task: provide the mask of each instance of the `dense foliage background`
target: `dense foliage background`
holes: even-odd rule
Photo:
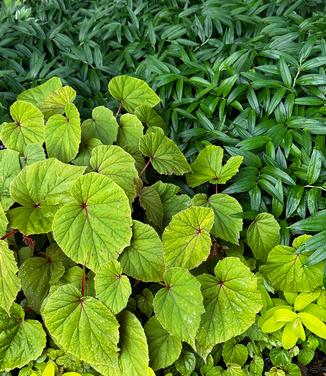
[[[179,177],[166,177],[164,181],[176,183],[183,193],[192,197],[196,194],[221,192],[237,199],[243,208],[244,228],[241,236],[246,237],[246,230],[259,213],[270,212],[280,225],[280,243],[288,247],[296,236],[306,233],[314,236],[299,247],[299,252],[310,251],[308,264],[312,266],[326,260],[326,148],[325,144],[326,126],[325,116],[326,84],[326,6],[323,0],[278,0],[226,1],[222,0],[184,1],[179,0],[145,1],[83,1],[45,0],[41,1],[3,1],[0,14],[0,121],[8,121],[8,109],[21,91],[40,84],[55,76],[77,91],[76,104],[83,120],[90,118],[94,106],[104,105],[117,112],[117,103],[108,93],[108,81],[116,75],[127,74],[143,79],[155,90],[162,102],[155,108],[165,121],[166,132],[182,151],[190,164],[207,144],[223,146],[226,161],[232,156],[243,156],[243,163],[227,185],[212,185],[206,182],[198,187]],[[158,178],[155,174],[149,177],[149,183],[154,183]],[[251,260],[253,270],[255,261]]]

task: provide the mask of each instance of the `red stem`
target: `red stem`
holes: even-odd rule
[[[218,194],[218,184],[216,184],[215,187],[215,194]]]
[[[11,231],[6,234],[2,237],[1,236],[0,240],[3,240],[13,235],[19,231],[16,229],[15,229]]]
[[[141,172],[139,176],[140,177],[143,175],[150,164],[151,163],[151,159],[149,159]]]

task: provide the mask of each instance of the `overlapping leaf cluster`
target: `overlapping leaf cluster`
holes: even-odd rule
[[[318,345],[300,349],[303,364],[309,363],[317,347],[323,350],[326,328],[325,291],[323,287],[324,261],[310,262],[312,252],[298,254],[300,248],[316,239],[306,234],[295,239],[291,247],[281,240],[279,224],[271,213],[259,213],[244,232],[244,211],[237,199],[226,193],[219,193],[219,187],[237,175],[246,158],[239,154],[225,159],[222,146],[206,145],[190,165],[176,144],[166,136],[167,125],[154,108],[161,100],[144,81],[126,76],[117,76],[109,82],[108,89],[116,103],[117,114],[103,106],[94,108],[90,119],[82,120],[74,101],[76,92],[55,77],[37,87],[22,92],[10,109],[10,118],[2,124],[0,137],[5,149],[0,152],[1,187],[0,294],[0,369],[7,372],[22,367],[21,374],[41,374],[47,365],[85,373],[109,375],[150,375],[170,372],[185,375],[225,374],[262,375],[264,367],[263,352],[267,348],[280,352],[295,348],[298,341],[305,343],[307,334]],[[289,354],[287,362],[272,361],[276,367],[298,371]],[[185,183],[197,192],[185,191]],[[307,223],[323,216],[321,211]],[[279,293],[278,298],[269,296],[269,292]],[[171,175],[179,185],[171,184]],[[222,359],[227,369],[222,369]]]

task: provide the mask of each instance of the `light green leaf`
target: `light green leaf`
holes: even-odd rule
[[[150,365],[155,371],[169,366],[175,362],[179,358],[182,348],[182,344],[180,340],[167,332],[161,325],[155,316],[148,320],[144,327],[147,339],[149,351],[150,359]]]
[[[54,284],[63,276],[65,269],[61,261],[58,259],[47,254],[46,257],[32,257],[27,259],[20,267],[18,276],[21,281],[23,291],[25,296],[26,296],[28,305],[36,312],[40,313],[41,304],[48,294],[50,288],[50,284]]]
[[[136,300],[137,306],[142,313],[143,313],[149,318],[152,316],[153,312],[153,302],[154,296],[152,292],[152,291],[147,288],[144,288],[141,294],[137,294],[136,296]]]
[[[133,233],[130,246],[126,248],[120,256],[119,260],[126,274],[131,276],[137,280],[148,282],[152,281],[153,282],[162,281],[164,270],[165,269],[163,255],[163,248],[161,240],[154,229],[148,225],[138,221],[133,221]]]
[[[238,201],[234,198],[226,194],[214,194],[208,198],[206,207],[207,206],[213,209],[214,215],[214,224],[212,230],[212,234],[217,237],[235,244],[239,244],[240,233],[242,229],[242,208]]]
[[[8,220],[4,211],[0,203],[0,237],[4,236],[5,235],[7,230]]]
[[[160,99],[150,87],[142,80],[132,77],[122,75],[114,77],[110,81],[108,87],[110,94],[116,99],[121,102],[124,108],[129,112],[133,113],[136,108],[141,105],[147,105],[153,107],[157,105],[160,101]]]
[[[273,316],[272,316],[265,321],[264,321],[261,327],[264,333],[272,333],[277,331],[283,327],[286,323],[287,322],[277,321],[273,314]]]
[[[290,309],[292,308],[280,308],[275,310],[274,315],[275,320],[279,322],[289,322],[294,320],[297,318],[297,314]]]
[[[99,139],[103,144],[107,145],[111,145],[117,140],[118,128],[118,124],[111,110],[103,106],[97,106],[92,111],[92,118],[84,121],[81,126],[81,131],[83,143],[84,142],[92,138]]]
[[[169,223],[172,217],[179,212],[191,206],[191,200],[189,196],[185,194],[178,194],[180,188],[174,184],[168,183],[164,183],[161,181],[159,181],[154,184],[151,187],[155,189],[158,193],[160,197],[162,203],[163,209],[163,220],[162,227],[165,228]]]
[[[215,270],[215,277],[208,274],[199,275],[198,279],[201,284],[201,289],[204,299],[205,312],[202,317],[201,324],[197,337],[197,352],[205,359],[212,349],[216,344],[224,342],[244,332],[255,322],[256,314],[262,308],[262,299],[257,286],[257,279],[247,266],[244,265],[238,258],[232,257],[227,257],[217,263]]]
[[[161,129],[157,128],[160,131],[154,132],[149,132],[141,138],[140,143],[140,150],[144,155],[149,157],[153,167],[156,170],[161,174],[165,174],[169,175],[173,174],[178,175],[182,175],[187,172],[190,171],[190,167],[188,163],[180,150],[174,142],[166,137]]]
[[[286,324],[282,333],[282,344],[285,349],[289,349],[293,347],[296,343],[299,338],[294,328],[295,323],[293,322],[295,321],[291,321]]]
[[[196,358],[195,354],[189,351],[183,351],[179,358],[178,359],[175,363],[175,365],[176,369],[180,372],[182,376],[190,376],[195,369],[196,365]]]
[[[164,211],[162,202],[159,194],[153,185],[148,187],[144,187],[139,194],[140,205],[144,208],[148,222],[156,228],[160,229],[163,224],[163,211]]]
[[[100,369],[100,372],[107,370],[111,367],[117,367],[118,353],[119,325],[116,319],[109,309],[101,302],[92,297],[83,297],[80,292],[72,285],[64,285],[57,288],[53,293],[48,296],[43,305],[41,311],[45,325],[53,339],[60,348],[68,354],[88,363],[96,369]]]
[[[140,121],[148,127],[153,127],[151,126],[159,127],[163,129],[165,134],[168,132],[168,128],[165,122],[161,116],[153,109],[150,106],[146,105],[142,105],[136,108],[134,113]]]
[[[296,254],[296,248],[300,246],[301,242],[300,238],[303,240],[308,240],[304,235],[304,239],[300,237],[293,241],[293,247],[278,245],[271,250],[268,256],[266,265],[261,266],[260,270],[269,281],[269,282],[275,290],[280,290],[292,292],[310,292],[323,285],[323,262],[310,266],[305,265],[309,256],[309,253]]]
[[[297,295],[294,302],[294,309],[297,311],[299,311],[305,308],[314,301],[317,300],[321,293],[321,290],[318,290],[314,292],[308,292],[304,293],[304,292]]]
[[[227,341],[223,346],[222,354],[224,363],[226,364],[235,363],[241,366],[243,366],[246,362],[248,358],[248,351],[247,347],[242,344],[238,344],[233,338],[232,340]]]
[[[210,231],[213,225],[214,219],[213,211],[209,208],[197,207],[191,207],[180,212],[173,217],[170,223],[166,228],[162,236],[164,256],[165,261],[168,267],[176,266],[191,269],[196,267],[206,260],[210,252],[211,244]]]
[[[22,154],[26,145],[36,143],[41,145],[44,141],[44,121],[42,113],[33,105],[31,103],[20,101],[16,101],[10,108],[10,112],[13,122],[3,124],[1,130],[1,140],[7,148],[15,150]]]
[[[275,219],[273,215],[268,213],[262,213],[257,215],[254,222],[251,223],[247,231],[247,237],[248,243],[256,259],[266,262],[268,253],[280,242],[280,227],[278,223]]]
[[[44,150],[42,145],[38,144],[29,144],[25,146],[24,150],[23,155],[20,159],[22,167],[25,167],[26,165],[30,165],[34,163],[45,159],[46,158]]]
[[[120,328],[120,341],[119,345],[120,349],[119,364],[121,372],[121,376],[127,375],[130,376],[144,376],[144,370],[148,369],[149,359],[147,341],[143,327],[134,314],[124,310],[118,317]]]
[[[80,145],[80,148],[77,156],[72,162],[73,164],[81,166],[88,166],[90,161],[91,155],[92,150],[96,147],[102,145],[103,145],[101,141],[95,138],[88,139],[87,142]]]
[[[19,153],[13,150],[6,149],[0,151],[0,201],[3,208],[6,211],[14,202],[10,194],[10,185],[13,179],[17,176],[21,169],[19,161]]]
[[[123,309],[127,306],[128,300],[131,293],[131,286],[128,277],[122,275],[122,270],[121,266],[118,261],[113,260],[101,267],[97,272],[95,278],[95,284],[96,296],[115,314],[119,313]]]
[[[298,315],[302,322],[304,326],[319,337],[326,339],[326,325],[317,317],[307,312],[299,312]]]
[[[16,228],[25,235],[50,232],[52,229],[52,224],[53,218],[60,205],[70,199],[68,194],[72,185],[79,176],[84,172],[84,168],[64,164],[53,158],[37,162],[24,168],[13,181],[11,185],[11,195],[14,200],[23,206],[12,209],[8,212],[8,216],[11,228]]]
[[[125,149],[126,146],[134,146],[138,149],[140,140],[143,135],[143,126],[141,122],[135,115],[129,114],[125,114],[120,117],[120,122],[118,132],[117,144]]]
[[[250,362],[249,373],[250,376],[262,376],[263,374],[264,365],[264,361],[261,356],[254,355],[252,361]]]
[[[0,309],[0,330],[1,334],[0,341],[0,371],[9,371],[15,368],[21,368],[28,364],[30,361],[35,360],[40,357],[46,344],[46,336],[41,323],[35,320],[25,320],[23,309],[16,303],[11,307],[10,315]]]
[[[171,334],[194,347],[196,334],[199,327],[201,315],[204,311],[200,289],[200,283],[192,276],[188,270],[181,268],[171,268],[165,272],[164,277],[165,287],[157,292],[154,299],[154,312],[161,325]]]
[[[99,267],[111,260],[117,258],[124,248],[130,244],[131,234],[131,212],[128,199],[123,190],[114,182],[106,176],[95,173],[90,173],[79,178],[72,187],[70,201],[61,208],[56,214],[53,223],[53,233],[56,241],[60,247],[73,261],[85,265],[91,269],[96,271]]]
[[[220,146],[208,145],[199,153],[196,159],[191,165],[192,172],[186,176],[189,187],[195,187],[209,181],[212,184],[224,184],[236,174],[243,160],[243,156],[232,156],[222,168],[222,162],[224,151]]]
[[[17,274],[18,270],[13,251],[8,248],[8,244],[4,241],[0,239],[0,307],[9,313],[10,308],[16,298],[17,294],[20,290],[21,286],[20,281],[16,274]]]
[[[64,162],[69,162],[75,158],[78,152],[81,137],[80,118],[78,110],[74,104],[70,103],[65,106],[65,115],[57,114],[51,116],[46,123],[45,132],[45,140],[47,153],[49,157],[55,157]]]
[[[108,176],[123,189],[131,202],[133,201],[136,195],[136,191],[135,182],[138,177],[138,173],[135,166],[135,162],[134,158],[120,147],[115,145],[103,145],[95,147],[92,151],[90,161],[90,166],[98,173]]]
[[[76,96],[76,93],[74,89],[68,86],[62,87],[61,80],[57,77],[53,77],[44,83],[40,85],[30,89],[24,91],[17,96],[18,100],[26,101],[31,103],[40,109],[46,119],[55,114],[63,114],[66,104],[73,102]]]

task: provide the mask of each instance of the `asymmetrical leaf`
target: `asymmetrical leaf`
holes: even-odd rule
[[[127,247],[120,256],[119,260],[126,274],[131,276],[137,280],[148,282],[150,281],[154,282],[162,280],[165,268],[163,256],[163,248],[161,240],[154,229],[150,226],[141,222],[133,220],[133,233],[130,246]]]
[[[24,91],[18,95],[18,99],[24,101],[32,103],[35,106],[40,109],[46,119],[55,114],[61,114],[64,112],[66,104],[73,102],[76,96],[75,90],[68,86],[62,87],[61,81],[58,77],[54,77],[40,85],[30,89]]]
[[[143,126],[141,122],[135,115],[129,114],[123,114],[120,118],[120,122],[118,131],[117,144],[124,148],[127,146],[134,146],[138,149],[140,140],[143,135]]]
[[[144,370],[148,368],[149,358],[147,342],[144,330],[141,324],[138,320],[135,315],[127,311],[123,311],[118,318],[120,326],[120,341],[119,345],[120,349],[119,364],[121,372],[121,376],[127,375],[134,376],[144,376]]]
[[[166,137],[161,129],[157,127],[158,131],[156,132],[149,132],[141,138],[140,143],[140,150],[145,156],[149,157],[152,165],[159,173],[169,175],[173,174],[178,175],[182,175],[187,172],[190,171],[190,167],[182,153],[175,143],[171,140]]]
[[[42,145],[38,144],[28,144],[24,149],[23,155],[20,159],[22,167],[25,167],[26,165],[30,165],[36,162],[46,159],[45,153],[43,148]]]
[[[98,139],[105,145],[111,145],[117,140],[118,130],[118,124],[111,110],[103,106],[97,106],[92,111],[92,118],[84,121],[81,126],[82,139],[84,142],[92,138]]]
[[[255,257],[256,258],[266,263],[268,253],[280,242],[280,227],[278,223],[275,219],[273,215],[268,213],[262,213],[257,215],[254,222],[252,222],[247,231],[247,237],[248,243]]]
[[[8,220],[4,211],[0,203],[0,237],[4,236],[6,233],[8,222]]]
[[[61,205],[69,199],[67,193],[76,179],[84,173],[84,167],[66,165],[53,158],[37,162],[24,168],[13,181],[10,189],[12,198],[23,207],[12,208],[8,213],[8,216],[11,227],[16,228],[24,234],[31,234],[46,233],[52,231],[52,223],[55,213]]]
[[[82,143],[80,146],[79,152],[77,156],[72,162],[74,165],[83,166],[88,166],[90,162],[91,154],[93,149],[98,146],[103,145],[101,141],[95,138],[90,138],[86,143]]]
[[[117,76],[111,79],[108,86],[110,94],[116,99],[121,102],[124,108],[129,112],[133,113],[136,108],[141,105],[147,105],[153,107],[159,103],[160,99],[150,87],[142,80],[132,77],[123,75],[121,76]]]
[[[41,323],[35,320],[25,320],[23,310],[16,302],[10,310],[10,315],[4,311],[0,309],[0,330],[1,334],[0,341],[0,371],[9,371],[15,368],[21,368],[33,360],[35,360],[41,355],[46,344],[46,336]]]
[[[229,341],[228,341],[224,344],[222,354],[225,364],[235,363],[241,366],[242,366],[246,363],[248,356],[248,351],[247,347],[242,344],[237,344],[235,340],[231,340]]]
[[[142,105],[136,108],[134,113],[140,121],[148,127],[152,127],[153,126],[162,128],[166,134],[168,130],[166,124],[162,117],[153,109],[150,106],[146,105]]]
[[[26,145],[36,143],[41,145],[44,141],[44,121],[42,113],[35,106],[30,103],[22,101],[16,101],[10,108],[10,112],[13,122],[3,124],[1,130],[1,139],[6,147],[18,151],[22,154]]]
[[[109,309],[101,302],[92,297],[82,296],[79,290],[72,285],[65,285],[59,287],[47,298],[42,307],[41,313],[46,327],[53,339],[62,350],[78,359],[86,362],[96,369],[105,370],[109,370],[109,367],[117,367],[118,359],[118,347],[119,333],[118,331],[119,325],[116,319]]]
[[[48,157],[55,157],[63,162],[69,162],[75,158],[78,152],[81,137],[80,118],[78,110],[74,104],[70,103],[65,106],[65,115],[57,114],[51,116],[46,123],[45,132],[45,140]]]
[[[94,171],[109,177],[123,189],[131,202],[133,201],[136,195],[135,181],[138,177],[138,173],[135,166],[135,162],[134,158],[120,147],[115,145],[102,145],[94,148],[91,153],[90,164]]]
[[[310,238],[304,235],[297,238],[293,242],[292,247],[281,245],[274,247],[270,252],[267,259],[266,265],[261,266],[260,270],[269,281],[275,290],[281,290],[291,292],[310,292],[321,286],[322,286],[323,274],[323,262],[311,266],[305,265],[310,253],[298,254],[296,253],[296,249]]]
[[[170,223],[166,228],[162,236],[164,255],[165,261],[168,267],[183,267],[188,269],[192,269],[196,267],[206,260],[210,252],[211,244],[210,231],[214,222],[214,215],[212,210],[208,208],[198,207],[191,207],[180,212],[173,217]]]
[[[253,273],[237,258],[233,257],[227,257],[217,263],[215,270],[215,276],[204,274],[200,275],[198,279],[201,284],[201,289],[204,299],[205,312],[202,317],[200,328],[197,337],[197,350],[202,357],[206,358],[209,353],[216,344],[224,342],[244,332],[255,322],[256,314],[262,308],[262,299],[259,291],[257,287],[257,279]]]
[[[157,292],[154,299],[154,309],[156,317],[164,329],[177,338],[188,343],[194,348],[195,344],[195,337],[199,327],[201,316],[204,310],[200,288],[200,283],[192,276],[188,270],[181,268],[170,268],[165,272],[164,277],[165,287]]]
[[[16,274],[17,274],[18,270],[13,252],[8,248],[8,244],[4,241],[0,239],[0,308],[4,310],[8,313],[21,287],[20,281]]]
[[[117,258],[124,248],[130,244],[131,234],[131,213],[128,199],[123,190],[112,180],[106,176],[92,172],[79,178],[72,187],[70,200],[56,213],[53,224],[53,232],[55,240],[63,251],[74,261],[85,265],[93,270],[97,270],[101,266],[111,260]]]
[[[230,158],[224,166],[222,166],[222,161],[224,152],[221,146],[207,145],[199,154],[196,159],[191,165],[192,172],[186,176],[189,186],[195,187],[209,181],[212,184],[224,184],[236,174],[243,160],[243,156],[235,156]]]
[[[119,313],[123,309],[127,306],[128,300],[131,293],[131,286],[128,277],[122,275],[122,270],[121,266],[118,261],[114,260],[101,267],[97,272],[95,278],[95,282],[96,296],[115,314]]]
[[[161,228],[163,224],[163,215],[164,211],[162,202],[160,196],[155,187],[152,186],[148,187],[144,187],[139,194],[140,205],[144,208],[148,222],[156,228]]]
[[[144,327],[147,339],[149,351],[150,359],[150,365],[155,371],[169,366],[175,362],[179,357],[181,353],[182,348],[182,344],[180,340],[167,332],[161,325],[155,316],[150,318],[147,322]]]
[[[228,195],[224,194],[215,194],[211,196],[207,199],[207,196],[202,194],[203,195],[197,195],[196,200],[192,202],[195,205],[206,206],[212,209],[214,213],[214,223],[212,229],[212,234],[217,237],[235,244],[238,244],[239,239],[242,228],[242,208],[238,201],[234,198]]]
[[[47,257],[30,257],[21,265],[18,275],[21,281],[23,291],[27,299],[28,306],[38,313],[40,312],[41,304],[48,294],[50,288],[50,284],[54,284],[63,276],[65,269],[61,261],[48,255]]]
[[[19,153],[13,150],[6,149],[0,151],[0,201],[2,206],[4,210],[8,210],[10,206],[14,203],[14,201],[10,194],[10,185],[13,179],[17,176],[21,169],[19,162]]]

